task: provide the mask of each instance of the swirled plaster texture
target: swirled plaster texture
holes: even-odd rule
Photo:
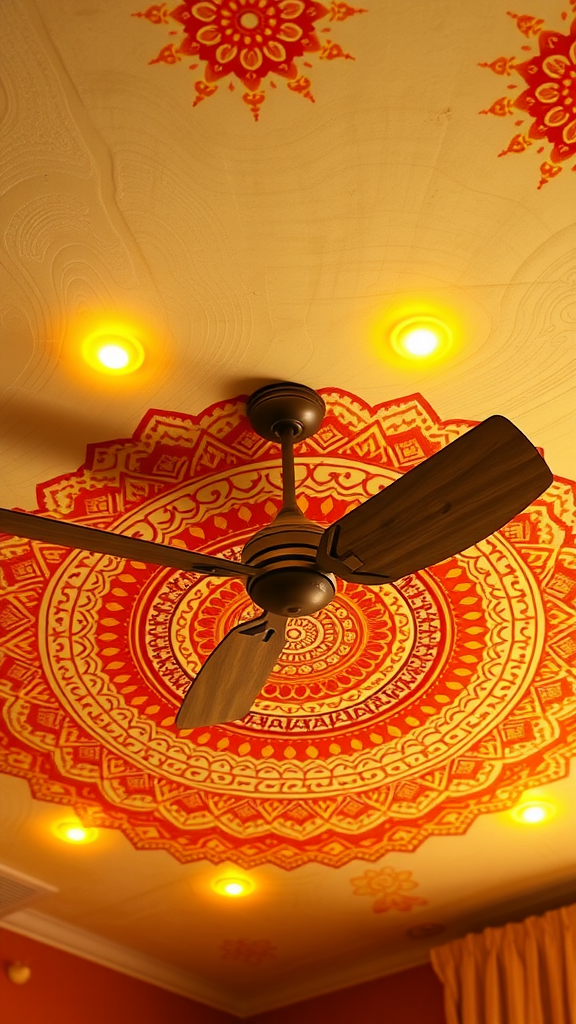
[[[355,425],[352,437],[336,436],[351,410],[380,406],[381,437],[400,433],[394,414],[418,425],[421,453],[496,411],[511,417],[544,451],[558,480],[549,499],[495,539],[390,591],[341,592],[334,611],[300,628],[256,715],[236,729],[179,739],[191,769],[203,762],[209,783],[176,800],[168,777],[145,779],[155,731],[166,732],[185,668],[204,657],[213,637],[246,608],[235,585],[199,581],[185,591],[179,578],[126,567],[131,632],[112,642],[94,628],[84,649],[105,691],[111,673],[129,676],[116,687],[125,714],[147,724],[145,745],[126,770],[99,772],[111,726],[94,718],[75,682],[63,676],[53,633],[66,596],[66,571],[85,573],[99,615],[112,584],[101,564],[45,562],[38,578],[3,574],[8,597],[29,601],[4,654],[34,651],[35,622],[45,618],[43,721],[33,722],[12,688],[6,727],[1,860],[60,887],[33,922],[36,933],[77,944],[103,941],[144,959],[142,969],[189,993],[238,1012],[252,1011],[379,974],[423,957],[428,944],[501,912],[569,891],[574,789],[565,768],[574,737],[566,704],[573,696],[571,509],[567,481],[574,480],[574,178],[567,163],[539,189],[540,166],[552,152],[536,140],[499,160],[515,129],[527,135],[530,113],[479,115],[520,78],[511,67],[478,68],[510,53],[537,58],[543,30],[569,36],[570,6],[540,12],[546,25],[513,23],[500,3],[376,6],[346,19],[323,15],[314,28],[355,58],[321,59],[322,48],[295,57],[299,75],[311,78],[314,101],[269,75],[256,122],[237,74],[217,79],[218,90],[193,106],[208,65],[204,57],[151,64],[173,27],[137,17],[133,1],[82,6],[69,0],[16,0],[2,7],[2,122],[4,137],[1,325],[3,333],[2,504],[33,510],[39,506],[72,516],[85,480],[104,503],[82,511],[108,525],[123,519],[113,473],[163,419],[172,445],[196,454],[193,481],[217,473],[233,487],[202,499],[195,527],[214,552],[237,548],[255,518],[264,521],[279,496],[273,452],[249,452],[240,429],[222,442],[228,463],[201,464],[196,438],[184,437],[197,416],[210,437],[221,408],[240,425],[239,396],[270,380],[294,379],[325,391],[333,411],[334,443],[300,458],[301,493],[321,522],[338,517],[332,478],[355,466],[357,494],[409,468],[414,436],[387,462]],[[523,664],[511,681],[498,674],[489,724],[500,740],[473,754],[469,732],[447,774],[441,756],[416,783],[415,740],[454,709],[465,732],[482,687],[489,689],[494,650],[503,664]],[[383,339],[391,318],[417,301],[436,311],[450,311],[458,338],[447,360],[426,366],[394,360]],[[82,366],[77,350],[82,336],[113,316],[140,332],[148,358],[133,378],[97,377]],[[299,774],[297,798],[274,808],[251,789],[244,799],[217,779],[224,762],[230,774],[258,781],[258,769]],[[177,537],[189,487],[163,476],[176,512],[161,526],[153,500],[137,490],[156,478],[152,463],[137,472],[129,514]],[[100,843],[76,851],[58,845],[48,828],[62,813],[62,803],[99,817]],[[534,786],[559,804],[555,819],[541,831],[523,832],[506,817],[506,804]],[[224,903],[209,887],[221,864],[251,872],[257,885],[251,898]],[[403,757],[403,796],[369,774]],[[476,598],[484,633],[466,635],[458,618],[473,607],[457,599]],[[395,686],[403,722],[375,700],[383,681]],[[113,450],[119,458],[102,487],[95,454]],[[336,646],[341,662],[337,678],[318,666]],[[9,545],[4,566],[26,563],[23,546]],[[457,806],[442,831],[443,802],[449,791]],[[475,696],[466,704],[470,678],[452,673],[456,668],[474,671]],[[355,732],[354,715],[361,706],[369,713],[366,729]],[[306,770],[319,780],[317,795],[301,788]],[[420,670],[407,679],[407,651]],[[37,760],[30,771],[23,762],[33,747]],[[315,676],[302,693],[293,680]],[[251,503],[241,478],[251,471]],[[71,739],[71,721],[87,735]],[[298,729],[315,719],[305,741]],[[126,657],[126,672],[109,665]]]

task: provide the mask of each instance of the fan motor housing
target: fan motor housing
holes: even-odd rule
[[[318,611],[327,606],[336,594],[335,576],[320,571],[316,564],[316,552],[323,529],[305,518],[300,511],[283,509],[273,522],[258,533],[245,545],[242,556],[243,561],[261,570],[256,576],[249,577],[246,583],[247,592],[255,603],[268,611],[287,617],[306,616]]]
[[[306,616],[318,611],[327,606],[335,595],[335,587],[325,575],[312,567],[308,569],[302,567],[290,568],[281,565],[277,568],[269,570],[252,578],[247,588],[250,596],[256,604],[275,614],[288,617]]]
[[[252,394],[247,404],[247,414],[254,431],[267,440],[278,442],[280,438],[281,428],[289,424],[292,429],[295,440],[301,441],[310,437],[318,431],[325,413],[325,403],[319,394],[307,386],[291,382],[279,382],[281,383],[263,386]]]

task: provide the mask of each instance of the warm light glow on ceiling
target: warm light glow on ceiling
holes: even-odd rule
[[[84,341],[82,345],[82,354],[90,366],[102,372],[114,375],[132,373],[140,367],[144,360],[144,351],[142,345],[135,336],[121,326],[115,325],[105,327],[91,333]]]
[[[246,895],[252,892],[254,888],[254,884],[250,879],[237,877],[225,877],[216,880],[213,884],[214,891],[221,895],[232,897],[238,897]]]
[[[397,353],[405,358],[414,359],[426,359],[432,357],[436,358],[445,354],[450,346],[452,339],[452,332],[445,322],[436,317],[425,315],[421,316],[412,316],[397,323],[391,331],[390,339],[392,346]]]
[[[369,343],[375,357],[403,377],[424,373],[428,376],[445,372],[448,364],[457,361],[465,348],[467,355],[477,350],[491,328],[482,307],[459,289],[444,288],[433,290],[422,287],[417,291],[393,292],[380,296],[367,327]]]
[[[523,801],[511,811],[514,820],[522,824],[538,824],[546,822],[555,814],[555,806],[547,801],[539,800]]]
[[[95,828],[88,828],[83,826],[79,821],[72,820],[57,823],[53,829],[55,835],[60,839],[66,842],[74,844],[85,844],[93,842],[98,837],[98,830]]]
[[[129,354],[124,347],[116,343],[109,342],[98,349],[97,356],[100,362],[107,368],[113,370],[121,370],[126,367],[130,359]]]

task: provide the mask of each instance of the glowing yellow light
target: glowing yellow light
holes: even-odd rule
[[[86,830],[80,827],[70,827],[65,832],[66,836],[70,841],[75,842],[81,842],[85,840],[86,836]]]
[[[546,817],[546,812],[543,807],[535,806],[529,806],[524,808],[521,816],[523,821],[527,823],[537,823],[544,820]]]
[[[55,835],[63,841],[75,844],[85,844],[93,842],[98,837],[98,830],[95,828],[86,828],[76,821],[64,821],[56,824],[53,829]]]
[[[524,824],[537,824],[548,820],[553,816],[555,809],[553,805],[546,801],[539,801],[524,802],[518,805],[512,812],[513,818],[518,822]]]
[[[124,374],[133,372],[141,366],[144,360],[144,350],[137,338],[122,328],[114,326],[99,329],[88,336],[84,341],[82,347],[83,356],[90,366],[103,372],[114,374]]]
[[[98,350],[98,357],[100,361],[105,367],[115,370],[122,370],[128,363],[130,358],[128,353],[124,348],[117,344],[113,343],[107,343]]]
[[[406,333],[403,341],[405,349],[414,356],[425,356],[431,354],[439,346],[439,339],[436,333],[428,328],[416,328]]]
[[[396,324],[391,333],[390,338],[394,350],[403,357],[421,359],[444,354],[450,346],[452,339],[452,335],[448,326],[438,318],[430,316],[414,316],[403,320]]]
[[[252,881],[246,878],[228,877],[217,879],[213,884],[214,890],[221,895],[225,895],[231,897],[238,897],[246,895],[253,891],[254,885]]]

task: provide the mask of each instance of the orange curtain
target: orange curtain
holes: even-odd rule
[[[446,1024],[576,1024],[576,904],[499,928],[489,928],[479,934],[469,934],[464,938],[433,949],[431,955],[433,967],[444,986]]]

